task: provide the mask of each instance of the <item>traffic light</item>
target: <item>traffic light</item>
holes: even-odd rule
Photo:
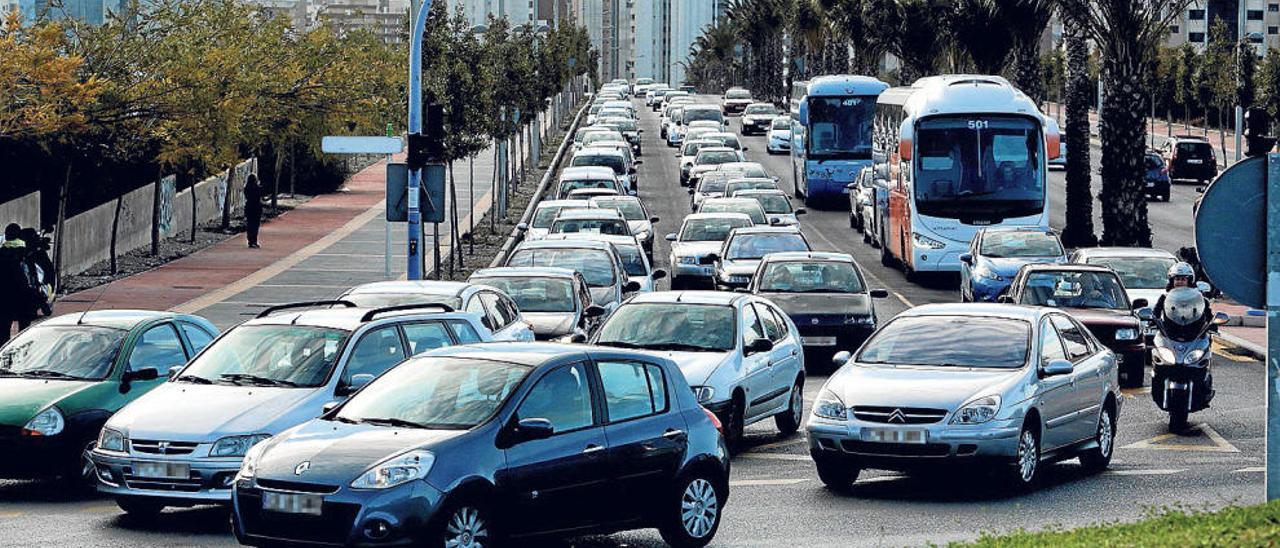
[[[442,105],[434,104],[429,104],[426,109],[425,128],[424,133],[412,133],[407,135],[407,163],[411,169],[420,169],[429,163],[444,162],[444,110]]]
[[[1256,157],[1266,155],[1276,143],[1276,137],[1267,134],[1270,129],[1271,120],[1268,112],[1262,108],[1255,107],[1250,109],[1245,113],[1244,120],[1245,124],[1244,135],[1247,144],[1246,149],[1246,157]]]

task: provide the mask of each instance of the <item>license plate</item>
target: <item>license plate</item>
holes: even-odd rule
[[[927,442],[927,433],[925,430],[913,429],[895,429],[873,428],[864,428],[862,431],[862,440],[868,442],[891,443],[916,444],[923,444]]]
[[[809,346],[832,346],[836,345],[836,337],[807,337],[801,336],[802,344]]]
[[[1187,162],[1189,164],[1202,164],[1204,160],[1196,159],[1188,159]]]
[[[143,478],[168,479],[188,479],[190,476],[190,465],[183,463],[141,462],[134,462],[132,466],[134,475]]]
[[[263,492],[263,510],[283,513],[317,515],[322,515],[323,496],[318,495],[287,493]]]
[[[1153,181],[1148,181],[1146,184],[1147,187],[1150,188],[1155,186],[1155,182]]]

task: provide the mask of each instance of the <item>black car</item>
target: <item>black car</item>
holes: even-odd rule
[[[668,359],[628,350],[540,343],[500,343],[456,348],[419,355],[400,364],[321,417],[251,448],[235,481],[233,525],[237,539],[248,545],[265,545],[283,541],[328,545],[424,546],[488,546],[519,543],[524,538],[610,532],[655,526],[670,545],[697,548],[710,542],[718,529],[728,495],[729,457],[715,417],[699,405],[678,367]]]
[[[748,287],[749,292],[767,298],[781,308],[795,324],[805,350],[856,350],[876,329],[878,320],[872,299],[888,297],[887,291],[882,289],[869,289],[855,260],[848,253],[808,252],[772,253],[762,259]]]
[[[1191,180],[1200,183],[1205,183],[1216,177],[1218,168],[1215,154],[1212,146],[1205,137],[1190,135],[1177,135],[1166,141],[1162,149],[1162,153],[1168,164],[1168,175],[1171,180]]]

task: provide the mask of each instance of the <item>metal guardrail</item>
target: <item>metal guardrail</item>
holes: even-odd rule
[[[559,171],[559,167],[567,151],[574,141],[574,137],[584,115],[588,110],[590,105],[586,104],[579,110],[546,171],[540,180],[539,185],[518,223],[530,223],[537,206],[543,198],[547,190],[555,179]],[[514,227],[506,241],[489,266],[491,268],[500,266],[506,262],[509,256],[524,236],[524,232]]]

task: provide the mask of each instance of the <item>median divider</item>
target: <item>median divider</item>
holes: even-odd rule
[[[577,131],[584,116],[591,106],[589,102],[579,110],[547,169],[543,175],[535,192],[524,212],[518,224],[528,225],[531,221],[537,206],[544,197],[547,191],[558,176],[561,164],[567,152],[572,145]],[[501,266],[524,237],[525,232],[517,228],[513,228],[506,240],[489,266],[494,267]]]

